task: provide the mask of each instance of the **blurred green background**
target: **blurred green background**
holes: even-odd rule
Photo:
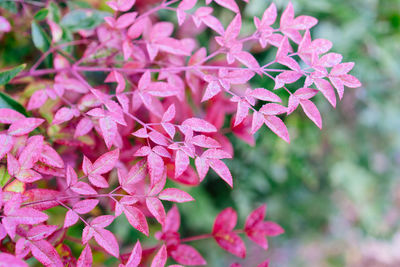
[[[234,190],[230,190],[216,179],[209,179],[205,185],[190,192],[197,198],[196,203],[181,205],[187,229],[198,229],[198,232],[207,231],[214,215],[221,209],[231,205],[237,209],[243,223],[247,214],[259,204],[268,203],[267,219],[280,223],[287,232],[279,237],[270,238],[270,250],[266,253],[249,243],[249,258],[242,262],[244,266],[253,266],[270,256],[272,267],[293,266],[352,266],[373,267],[400,266],[400,109],[400,0],[292,0],[296,14],[312,15],[320,20],[312,33],[314,38],[326,38],[333,42],[333,51],[343,54],[344,60],[357,62],[352,72],[363,84],[362,88],[346,90],[344,98],[334,110],[321,95],[317,100],[323,119],[322,132],[298,110],[286,120],[292,140],[289,146],[265,128],[258,133],[255,147],[251,148],[233,137],[235,152],[234,161],[228,162],[235,180]],[[212,266],[224,266],[236,260],[227,256],[218,248],[211,250],[212,242],[202,241],[198,246]],[[252,29],[252,17],[261,15],[272,1],[260,0],[250,0],[243,10],[248,28]],[[269,80],[256,81],[255,86],[274,87]],[[276,0],[276,4],[281,12],[286,6],[288,1]],[[269,56],[261,54],[259,58]]]
[[[222,250],[211,240],[198,241],[191,244],[200,250],[211,266],[227,266],[234,261],[250,267],[270,257],[272,267],[299,266],[323,267],[327,266],[378,267],[400,266],[400,167],[400,0],[292,0],[297,14],[311,15],[319,19],[319,23],[312,32],[314,38],[325,38],[334,42],[333,51],[343,54],[345,61],[356,61],[353,73],[363,84],[363,88],[346,90],[344,98],[334,110],[322,96],[316,97],[323,119],[322,132],[299,110],[286,119],[291,136],[291,145],[286,144],[264,127],[256,136],[256,146],[252,148],[230,135],[235,148],[235,159],[227,162],[233,173],[235,185],[233,191],[211,174],[200,187],[187,189],[198,200],[194,203],[179,205],[182,215],[182,237],[210,232],[216,214],[230,205],[238,210],[240,227],[248,213],[262,203],[268,203],[267,219],[278,222],[287,230],[284,235],[270,238],[270,248],[267,253],[246,240],[248,247],[248,258],[241,262]],[[40,55],[30,44],[29,35],[9,35],[2,39],[0,47],[1,67],[34,60]],[[242,3],[244,19],[244,31],[253,29],[253,16],[260,16],[272,1],[266,0],[250,0],[248,6]],[[131,244],[139,235],[122,219],[112,225],[118,236],[124,239],[124,244]],[[255,80],[254,87],[273,88],[271,80]],[[29,32],[29,24],[23,21],[14,21],[13,25],[20,27],[22,32]],[[217,10],[222,21],[228,21],[232,15],[229,11]],[[281,12],[289,1],[275,0]],[[269,53],[255,55],[261,60],[268,59]],[[112,260],[104,264],[114,265]],[[158,226],[154,224],[154,232]]]

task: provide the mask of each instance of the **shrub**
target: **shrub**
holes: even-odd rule
[[[119,259],[121,266],[135,266],[149,264],[153,267],[164,266],[169,257],[181,265],[205,265],[206,261],[196,249],[185,243],[205,238],[214,238],[219,246],[241,259],[246,256],[246,247],[239,234],[244,234],[267,251],[268,245],[266,237],[282,234],[284,230],[274,222],[264,221],[266,205],[259,207],[249,215],[242,229],[236,229],[237,213],[228,207],[218,215],[210,234],[180,238],[180,214],[175,204],[165,213],[164,201],[181,203],[195,200],[178,185],[166,188],[167,178],[178,184],[197,187],[211,169],[229,186],[233,186],[232,175],[223,160],[233,157],[233,149],[226,135],[231,133],[253,146],[254,135],[263,124],[286,142],[290,142],[289,133],[282,119],[300,106],[308,118],[322,129],[321,115],[311,99],[320,92],[335,107],[337,93],[342,98],[345,86],[355,88],[362,84],[348,72],[354,67],[352,62],[343,63],[341,54],[327,52],[333,47],[330,41],[322,39],[311,40],[310,29],[317,24],[317,19],[309,16],[295,16],[291,2],[277,21],[277,7],[272,3],[260,18],[254,17],[255,31],[247,36],[240,36],[242,22],[238,4],[233,0],[214,0],[215,4],[233,12],[234,17],[226,28],[213,14],[210,0],[203,6],[195,0],[144,1],[116,0],[107,2],[114,14],[84,7],[61,7],[53,2],[38,10],[31,23],[32,42],[43,54],[26,72],[23,65],[0,72],[0,84],[9,89],[23,86],[22,90],[11,90],[12,97],[1,91],[0,142],[2,211],[0,229],[1,248],[0,261],[19,266],[28,266],[24,261],[33,257],[46,266],[92,266],[92,251],[104,252]],[[120,253],[120,245],[115,235],[107,227],[122,213],[134,228],[143,234],[142,244],[150,234],[147,219],[153,217],[162,227],[155,235],[156,245],[143,248],[139,239],[128,253]],[[275,54],[272,61],[262,65],[247,49],[255,51],[269,48]],[[250,88],[250,82],[255,75],[274,81],[274,88]],[[209,41],[209,51],[200,45],[195,35],[208,31],[217,36]],[[68,229],[78,223],[83,226],[82,239],[77,240],[69,235]],[[176,12],[177,25],[169,21],[162,21],[158,11]],[[64,240],[80,244],[82,252],[77,260]],[[63,222],[49,215],[57,205],[66,211]],[[17,31],[4,17],[0,17],[3,32]],[[279,89],[286,92],[286,96],[272,92]],[[269,266],[267,260],[258,266]]]

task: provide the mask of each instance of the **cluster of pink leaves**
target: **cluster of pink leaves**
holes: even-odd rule
[[[225,134],[231,132],[249,144],[254,145],[254,135],[263,124],[285,141],[290,142],[289,134],[281,116],[291,114],[300,105],[304,112],[318,127],[322,127],[321,116],[316,106],[310,99],[320,92],[335,107],[337,93],[342,98],[345,87],[360,87],[360,82],[353,76],[348,74],[354,63],[341,63],[342,55],[328,52],[332,46],[330,41],[322,39],[311,40],[309,29],[318,23],[315,18],[307,16],[295,17],[293,7],[289,4],[277,22],[277,8],[272,3],[261,18],[254,17],[255,32],[250,36],[240,37],[242,22],[239,8],[235,0],[214,0],[215,3],[234,12],[234,17],[226,29],[213,14],[213,7],[199,5],[196,0],[169,0],[143,12],[133,11],[135,0],[114,0],[107,3],[115,12],[114,16],[105,18],[105,23],[92,30],[79,31],[82,40],[74,41],[68,45],[85,45],[85,51],[81,59],[71,63],[58,51],[66,44],[58,45],[61,27],[50,25],[54,46],[27,72],[19,77],[55,74],[54,80],[45,89],[35,90],[25,107],[38,117],[27,117],[11,109],[0,109],[0,123],[10,126],[0,133],[0,159],[7,158],[7,170],[13,179],[1,190],[2,220],[0,226],[0,239],[8,237],[16,243],[15,256],[5,253],[0,254],[0,259],[5,262],[13,262],[14,266],[27,266],[20,259],[28,258],[30,254],[46,266],[62,266],[64,261],[54,247],[65,235],[67,229],[80,221],[84,224],[81,243],[85,246],[76,266],[91,266],[92,260],[93,238],[104,252],[121,259],[121,266],[139,266],[145,256],[139,240],[130,254],[121,254],[116,236],[105,228],[123,213],[131,225],[146,236],[150,235],[146,217],[153,217],[162,225],[162,231],[155,235],[160,244],[149,252],[157,251],[151,263],[152,267],[164,266],[168,257],[183,265],[203,265],[207,263],[193,247],[185,244],[191,238],[181,239],[179,233],[180,218],[176,205],[166,213],[162,201],[170,201],[180,203],[194,200],[189,194],[179,188],[165,188],[166,178],[185,185],[196,186],[205,178],[210,168],[229,185],[233,186],[232,175],[223,160],[233,157],[233,148]],[[243,259],[247,253],[244,243],[238,234],[243,233],[264,249],[269,249],[266,237],[281,234],[283,229],[273,222],[264,222],[265,205],[250,213],[243,230],[235,230],[238,215],[230,207],[218,214],[211,235],[222,248]],[[258,45],[262,48],[276,47],[277,52],[273,61],[261,66],[251,53],[243,49]],[[63,227],[47,224],[48,216],[43,211],[55,206],[62,206],[67,210]],[[208,54],[206,48],[198,46],[194,36],[208,28],[217,35],[209,44],[216,49]],[[275,88],[251,88],[249,82],[255,74],[274,80]],[[158,21],[157,11],[163,9],[176,11],[179,29],[170,22]],[[86,76],[90,72],[106,73],[105,84],[91,85]],[[51,99],[55,116],[46,120],[40,117],[40,109]],[[49,53],[54,53],[54,69],[36,69]],[[90,212],[100,205],[114,215],[93,216]],[[284,89],[289,96],[287,105],[273,90]],[[39,182],[49,184],[53,179],[58,187],[40,188]],[[290,89],[286,86],[302,80],[303,87]],[[36,127],[48,129],[45,135],[35,134]],[[230,125],[225,127],[225,118],[232,117]],[[99,55],[108,50],[107,57]],[[268,266],[267,261],[259,266]],[[55,136],[48,133],[58,131]]]

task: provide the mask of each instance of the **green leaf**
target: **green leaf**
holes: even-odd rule
[[[0,3],[0,8],[2,8],[11,12],[15,14],[16,12],[17,14],[18,9],[16,3],[12,1],[5,1],[1,0]]]
[[[15,110],[26,116],[29,116],[26,110],[23,106],[8,95],[2,92],[0,92],[0,108],[7,108]]]
[[[76,9],[66,14],[62,19],[60,25],[65,28],[73,32],[77,32],[79,30],[85,30],[92,29],[104,22],[104,17],[112,15],[109,13],[96,10],[92,9]]]
[[[0,186],[2,187],[9,181],[11,177],[7,170],[7,169],[3,164],[0,168]]]
[[[0,72],[0,85],[4,85],[11,81],[12,79],[26,67],[26,64],[22,64],[18,66],[6,71]]]
[[[59,7],[56,3],[52,2],[50,2],[50,4],[48,6],[49,14],[49,18],[53,21],[58,24],[60,22],[61,16],[61,12]]]
[[[50,39],[46,33],[39,24],[37,24],[34,20],[31,25],[31,29],[32,39],[35,46],[36,47],[43,52],[47,51],[49,49],[50,45]]]
[[[40,10],[34,15],[34,19],[38,21],[44,20],[47,16],[49,14],[49,10],[45,8],[44,8]]]

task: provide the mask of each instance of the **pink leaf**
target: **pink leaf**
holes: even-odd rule
[[[151,140],[155,143],[159,145],[166,146],[168,146],[167,140],[165,136],[157,131],[151,131],[148,135]]]
[[[314,81],[317,87],[322,93],[332,106],[335,107],[336,105],[336,96],[333,88],[331,84],[327,81],[323,79],[317,78],[313,80]]]
[[[151,182],[152,185],[161,179],[164,171],[164,164],[163,160],[160,156],[153,152],[151,152],[147,157],[147,164],[149,171]]]
[[[239,8],[235,1],[236,0],[214,0],[218,5],[219,3],[219,5],[231,10],[236,13],[240,12],[239,11]]]
[[[330,73],[330,75],[338,76],[340,75],[347,74],[354,66],[354,62],[346,62],[337,65],[333,67]]]
[[[135,3],[136,0],[113,0],[108,2],[107,1],[107,5],[109,5],[112,9],[116,11],[120,11],[124,12],[130,10]]]
[[[147,236],[148,236],[149,232],[148,226],[145,215],[138,209],[134,207],[124,205],[124,212],[128,220],[128,221],[133,227]]]
[[[137,16],[137,12],[131,12],[123,14],[119,17],[118,18],[116,22],[116,28],[118,29],[122,29],[126,28],[132,24],[135,20]]]
[[[0,123],[7,124],[11,124],[19,120],[25,119],[25,116],[18,112],[12,109],[4,108],[0,108]]]
[[[137,241],[134,247],[126,264],[127,267],[135,267],[139,266],[140,262],[141,262],[142,254],[142,249],[141,245],[139,241]]]
[[[48,97],[45,90],[38,90],[34,92],[30,98],[28,103],[27,110],[31,111],[31,110],[39,108],[45,103]]]
[[[254,57],[254,56],[250,54],[251,53],[244,51],[242,51],[234,54],[235,58],[248,68],[253,70],[256,71],[261,68],[258,62]]]
[[[190,127],[193,131],[210,133],[212,132],[216,132],[217,130],[214,125],[202,119],[198,118],[188,118],[190,119],[186,119],[182,124],[183,125]]]
[[[264,115],[259,112],[256,112],[256,110],[253,114],[251,129],[251,134],[253,134],[259,130],[260,128],[264,123]]]
[[[203,102],[208,100],[215,96],[216,95],[221,91],[221,88],[218,82],[216,81],[211,81],[208,85],[201,101]]]
[[[304,30],[309,29],[314,26],[318,23],[318,20],[316,18],[309,16],[298,16],[296,19],[295,18],[291,27],[298,30]]]
[[[193,197],[191,196],[186,192],[179,189],[173,188],[166,188],[168,189],[164,189],[159,195],[159,199],[169,201],[181,203],[185,202],[194,201]]]
[[[119,248],[118,243],[113,233],[112,233],[108,230],[101,228],[97,228],[94,232],[94,237],[97,243],[102,247],[110,254],[118,258],[119,256]]]
[[[43,147],[42,145],[42,150],[40,155],[39,160],[40,161],[50,166],[58,168],[62,168],[64,167],[64,163],[62,159],[58,153],[52,147],[48,145],[44,145]]]
[[[31,244],[31,251],[33,256],[46,267],[62,267],[64,266],[62,262],[60,257],[55,249],[48,241],[44,240],[40,240],[38,241],[32,241]]]
[[[108,226],[112,223],[115,218],[114,216],[110,215],[103,215],[96,217],[92,220],[90,224],[92,227],[99,228],[103,228]]]
[[[44,239],[51,235],[58,227],[59,226],[53,225],[38,225],[40,226],[36,226],[30,229],[27,234],[27,237],[29,240],[36,241]]]
[[[275,116],[265,116],[265,121],[264,121],[267,127],[268,127],[276,134],[281,138],[288,143],[290,143],[290,139],[288,131],[285,125],[281,119]]]
[[[0,160],[11,150],[14,144],[14,141],[12,137],[8,135],[4,134],[0,134],[0,144],[2,144],[0,147]]]
[[[261,21],[262,25],[271,25],[275,22],[277,15],[277,9],[274,3],[271,3],[269,7],[264,11],[263,16]]]
[[[153,260],[151,264],[151,267],[164,267],[166,263],[167,259],[167,252],[166,247],[167,246],[163,245],[162,246],[158,251]]]
[[[78,181],[80,182],[78,182],[72,186],[71,185],[71,190],[75,192],[76,193],[83,195],[93,195],[97,194],[96,190],[94,190],[91,186],[84,182]]]
[[[92,167],[90,171],[90,174],[103,174],[108,172],[113,169],[119,157],[119,148],[114,150],[106,153],[101,156],[94,162]]]
[[[74,211],[70,210],[68,210],[65,216],[64,223],[64,228],[67,228],[73,225],[78,222],[79,218],[79,217]]]
[[[206,265],[207,263],[203,257],[202,257],[198,251],[191,246],[183,244],[180,244],[176,249],[171,252],[171,255],[173,259],[177,262],[181,264],[188,265]]]
[[[68,121],[72,119],[74,115],[74,113],[71,109],[66,107],[63,107],[57,111],[52,122],[52,124],[56,125]]]
[[[176,112],[175,109],[175,105],[173,104],[171,104],[168,108],[166,112],[164,113],[162,118],[162,122],[168,122],[172,121],[175,117]]]
[[[83,249],[79,258],[77,262],[77,267],[85,267],[92,266],[93,259],[92,254],[92,253],[91,249],[89,245],[86,245],[84,249]]]
[[[240,100],[239,102],[238,100],[237,112],[235,118],[234,127],[238,125],[247,117],[250,106],[246,101],[242,100]]]
[[[205,177],[209,169],[209,165],[206,161],[206,160],[200,157],[196,157],[195,161],[195,165],[199,176],[201,182]]]
[[[181,150],[177,150],[175,160],[175,178],[180,176],[187,168],[190,162],[189,158],[187,154]]]
[[[99,201],[100,200],[94,199],[88,199],[77,202],[73,206],[73,210],[78,213],[81,214],[85,214],[89,212],[95,208],[98,205]]]
[[[8,219],[11,219],[21,224],[25,224],[32,225],[40,223],[45,221],[48,220],[48,215],[32,208],[25,207],[19,209],[15,211],[10,214],[6,214]]]
[[[309,100],[305,99],[300,101],[300,104],[302,107],[307,116],[321,129],[322,129],[322,121],[320,113],[315,104]]]
[[[281,73],[275,78],[275,85],[274,89],[278,89],[282,87],[286,84],[295,82],[302,77],[302,73],[300,73],[296,71],[285,71]]]
[[[199,146],[205,148],[220,148],[221,146],[219,143],[219,142],[212,138],[204,135],[196,135],[198,136],[194,136],[191,141],[194,145]]]
[[[250,92],[246,95],[254,97],[260,100],[266,101],[277,102],[281,102],[281,99],[274,93],[270,91],[263,88],[256,88],[256,89],[249,91]]]
[[[281,105],[273,103],[270,103],[263,105],[259,111],[260,112],[265,115],[277,115],[281,114],[286,113],[287,109],[287,108]]]
[[[166,218],[166,214],[163,206],[160,200],[154,197],[147,197],[146,200],[146,205],[149,210],[151,213],[157,220],[161,225],[164,225],[165,223]]]
[[[76,127],[75,130],[74,137],[76,138],[85,135],[91,131],[94,125],[93,124],[92,120],[86,117],[83,117],[79,122]]]
[[[75,184],[77,181],[77,175],[74,169],[69,165],[68,164],[66,171],[66,175],[67,185],[69,186]]]
[[[35,118],[25,118],[19,120],[12,123],[8,130],[8,134],[11,135],[15,136],[19,136],[27,134],[31,132],[37,127],[45,121],[43,119]]]
[[[239,13],[238,13],[231,22],[228,26],[225,32],[224,36],[225,42],[229,43],[236,39],[238,36],[240,32],[242,22],[241,21],[241,17]]]
[[[180,215],[176,205],[173,205],[171,209],[168,211],[165,224],[163,227],[163,232],[176,232],[179,230],[180,224]]]
[[[109,150],[114,142],[114,140],[117,135],[117,131],[118,131],[116,122],[110,117],[108,116],[99,119],[99,123],[101,131],[102,134],[107,147]]]
[[[22,267],[28,267],[28,264],[26,263],[22,260],[18,258],[11,254],[5,253],[1,252],[3,253],[0,253],[0,262],[2,266],[7,267],[5,266]]]

